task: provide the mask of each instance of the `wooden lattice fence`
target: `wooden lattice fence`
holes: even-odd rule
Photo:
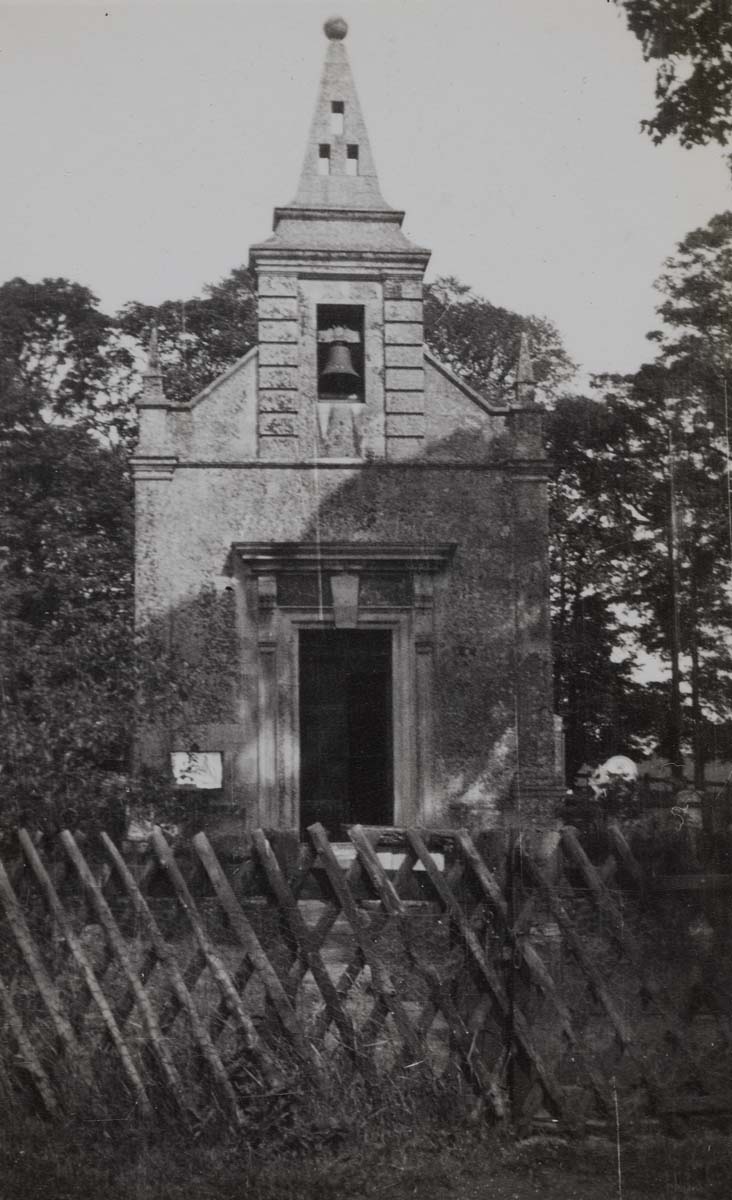
[[[573,829],[563,829],[553,861],[540,864],[516,842],[498,855],[464,832],[350,829],[350,863],[317,824],[294,855],[258,830],[246,861],[221,863],[203,832],[174,850],[156,828],[148,855],[124,857],[107,835],[82,844],[67,831],[42,855],[27,832],[19,833],[22,858],[0,866],[0,1088],[6,1106],[36,1104],[49,1114],[98,1108],[124,1116],[170,1112],[193,1126],[222,1115],[233,1126],[247,1125],[253,1099],[325,1087],[335,1078],[358,1077],[366,1089],[380,1089],[390,1075],[418,1083],[470,1089],[497,1118],[614,1119],[620,1098],[624,1114],[724,1108],[732,1053],[723,974],[710,975],[713,950],[682,946],[688,913],[669,941],[669,916],[650,898],[645,877],[619,827],[610,827],[603,856],[592,863]]]

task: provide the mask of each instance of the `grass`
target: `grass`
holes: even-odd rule
[[[267,1138],[255,1150],[245,1136],[224,1135],[192,1141],[174,1129],[154,1137],[143,1128],[105,1122],[57,1126],[29,1117],[4,1128],[0,1144],[0,1200],[226,1200],[399,1200],[416,1194],[422,1200],[512,1200],[618,1200],[616,1146],[609,1140],[536,1136],[520,1139],[461,1114],[414,1120],[415,1114],[391,1112],[330,1128],[302,1115],[299,1129],[273,1122]],[[672,1140],[658,1136],[628,1139],[622,1147],[623,1200],[653,1197],[665,1200],[728,1200],[732,1170],[732,1137],[709,1129]]]

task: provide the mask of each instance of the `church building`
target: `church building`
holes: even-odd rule
[[[346,23],[336,17],[325,24],[328,48],[295,199],[274,211],[273,234],[250,248],[258,291],[258,345],[187,404],[167,402],[154,345],[139,402],[140,439],[133,463],[136,494],[136,619],[141,642],[163,648],[150,656],[150,696],[136,736],[139,766],[174,774],[210,823],[301,832],[317,820],[339,839],[349,825],[487,828],[517,822],[550,824],[561,785],[553,713],[548,581],[547,464],[527,345],[517,346],[516,386],[500,406],[479,395],[437,360],[424,344],[422,290],[430,252],[408,240],[402,228],[404,214],[385,203],[345,49]]]

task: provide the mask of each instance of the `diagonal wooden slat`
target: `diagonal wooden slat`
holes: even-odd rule
[[[336,985],[337,995],[344,1000],[354,985],[365,964],[365,960],[358,944],[354,953],[346,965]],[[397,895],[406,888],[416,861],[416,857],[410,847],[404,846],[405,854],[404,859],[397,871],[393,881],[393,885]],[[370,933],[375,945],[390,920],[384,911],[375,913],[371,916]],[[358,856],[350,865],[344,877],[346,885],[350,888],[362,875],[363,869]],[[321,937],[320,946],[340,914],[341,910],[337,904],[332,906],[332,917],[324,927],[326,932],[321,934],[320,922],[314,932],[317,937]],[[382,831],[376,829],[364,829],[366,836],[376,844]],[[316,1025],[316,1036],[322,1036],[325,1030],[322,1026]],[[326,1018],[324,1023],[326,1028],[328,1023]]]
[[[348,830],[348,836],[355,847],[366,874],[371,881],[382,903],[384,910],[388,915],[400,917],[404,916],[405,912],[404,906],[378,858],[377,854],[360,825],[356,824]]]
[[[525,855],[506,879],[498,878],[469,835],[456,831],[425,833],[355,827],[349,835],[357,855],[344,873],[327,841],[303,846],[294,865],[281,866],[267,837],[260,832],[228,911],[240,910],[238,945],[243,947],[234,966],[196,908],[192,924],[189,900],[211,878],[205,867],[180,888],[174,855],[165,867],[154,848],[147,862],[168,876],[165,892],[175,930],[158,923],[159,945],[151,947],[152,934],[107,852],[104,877],[93,867],[98,889],[121,898],[120,930],[132,964],[148,949],[137,983],[153,1008],[163,1042],[175,1024],[175,1043],[195,1052],[180,1059],[194,1072],[206,1049],[187,1015],[196,1012],[221,1068],[218,1080],[211,1060],[195,1079],[196,1096],[205,1084],[233,1116],[242,1070],[281,1090],[284,1079],[252,1017],[251,1004],[260,1005],[262,976],[247,951],[271,972],[267,1008],[291,1006],[301,1032],[322,1060],[345,1049],[369,1086],[380,1086],[381,1071],[452,1063],[498,1111],[505,1098],[504,1077],[511,1052],[517,1052],[537,1083],[519,1099],[524,1117],[544,1102],[560,1112],[562,1068],[607,1110],[609,1089],[601,1067],[584,1041],[606,1026],[615,1034],[628,1079],[645,1081],[637,1103],[655,1102],[658,1084],[645,1076],[652,1027],[675,1035],[673,1072],[688,1061],[703,1086],[706,1062],[696,1060],[684,1043],[684,1032],[649,973],[646,927],[637,933],[620,907],[624,885],[643,891],[643,875],[619,829],[609,834],[613,854],[600,869],[564,833],[564,861],[571,866],[560,889]],[[0,1025],[13,1050],[5,1065],[23,1064],[23,1078],[32,1080],[48,1112],[56,1101],[41,1047],[32,1043],[48,1028],[46,999],[37,1029],[15,1009],[7,975],[0,994]],[[124,1044],[133,1054],[132,1019],[154,1051],[132,983],[112,950],[109,972],[99,967],[100,956],[77,937],[88,971],[71,951],[83,983],[94,977]],[[41,911],[39,892],[52,907],[26,858],[16,898],[47,979],[66,969],[71,947],[54,937]],[[81,989],[60,988],[63,1013],[87,1059],[98,1035],[110,1037],[109,1021],[76,1022],[72,1013],[100,1007],[88,988]],[[100,921],[89,887],[80,891],[78,873],[65,847],[59,862],[67,872],[62,895],[38,853],[72,933],[77,929],[78,898],[86,897],[89,921]],[[561,978],[528,934],[530,922],[555,920],[575,965]],[[215,1035],[244,1032],[243,1016],[259,1043],[253,1051],[246,1036],[227,1055],[216,1049]],[[603,919],[589,941],[581,935],[588,893]],[[19,952],[16,982],[38,1008],[37,983],[29,993],[29,959]],[[382,845],[405,855],[396,875],[385,872],[377,854]],[[313,881],[325,903],[313,926],[305,912]],[[645,1006],[649,996],[665,1024],[652,1011],[639,1027],[636,1047],[633,1004]],[[531,1053],[546,1032],[555,1061],[542,1078],[545,1056]],[[624,984],[619,990],[606,962],[608,948],[619,958]],[[184,988],[173,983],[164,963],[166,945]],[[363,971],[370,971],[372,985],[356,995],[354,987]],[[117,1053],[110,1063],[122,1082],[131,1082]],[[186,968],[176,955],[180,945],[196,948]],[[447,855],[445,868],[438,870],[431,854],[436,848]],[[267,915],[260,933],[249,908]],[[587,1030],[582,1029],[585,999],[591,995]],[[498,958],[508,944],[514,952],[510,963]],[[68,1045],[59,1040],[69,1065],[75,1060]],[[316,1009],[304,1023],[302,1009],[311,1003]],[[133,884],[142,859],[128,867]],[[141,973],[156,972],[146,990]],[[617,876],[612,892],[606,884],[612,870]],[[513,977],[520,985],[520,1003],[512,989]],[[207,955],[201,947],[200,933],[208,937]],[[6,921],[11,947],[19,944]],[[634,1101],[630,1093],[623,1097],[624,1110]],[[269,1077],[261,1051],[274,1067]],[[59,919],[52,928],[65,935]],[[298,992],[308,971],[308,987]],[[406,1021],[399,1025],[398,1004]],[[266,897],[253,894],[264,885]]]
[[[153,846],[160,862],[171,881],[198,945],[205,957],[212,976],[223,994],[227,999],[247,1049],[256,1060],[270,1088],[274,1091],[281,1090],[284,1082],[277,1063],[260,1037],[250,1017],[245,1010],[227,967],[214,945],[206,929],[194,899],[182,875],[172,852],[161,831],[156,827],[153,836]]]
[[[325,909],[313,928],[309,930],[312,944],[318,952],[322,951],[328,937],[342,913],[340,905],[329,895]],[[296,991],[308,968],[307,963],[301,956],[297,956],[288,973],[288,988]],[[345,874],[345,879],[349,887],[354,886],[361,880],[363,870],[360,860],[356,857],[349,866]],[[352,963],[355,971],[354,980],[363,967],[363,959],[358,947]],[[314,866],[318,858],[317,851],[311,850],[312,862]],[[336,985],[339,996],[343,997],[345,993]],[[330,1019],[325,1012],[325,1029]]]
[[[0,899],[5,910],[9,925],[21,955],[31,975],[58,1037],[65,1050],[67,1064],[71,1072],[78,1074],[86,1088],[93,1088],[93,1080],[87,1059],[83,1054],[67,1015],[58,990],[47,971],[16,896],[10,884],[4,865],[0,861]]]
[[[3,979],[0,977],[0,1006],[3,1011],[8,1025],[17,1045],[19,1059],[33,1081],[47,1113],[54,1117],[59,1109],[52,1087],[35,1050],[31,1039],[26,1031]]]
[[[562,1115],[564,1109],[564,1098],[560,1087],[534,1045],[530,1033],[530,1026],[517,1004],[510,1005],[502,981],[485,955],[460,906],[445,882],[419,833],[410,829],[407,836],[424,867],[438,895],[461,937],[476,967],[488,986],[502,1014],[511,1017],[514,1036],[517,1044],[535,1071],[552,1106]]]
[[[259,940],[242,910],[205,834],[200,832],[193,838],[193,845],[216,893],[218,899],[243,949],[262,980],[282,1026],[297,1053],[316,1073],[321,1074],[321,1065],[312,1047],[307,1040],[299,1021],[276,971],[270,962]]]
[[[228,995],[221,994],[217,1006],[208,1019],[208,1032],[213,1042],[217,1043],[224,1033],[231,1015],[231,1007]],[[255,975],[255,969],[245,954],[236,968],[230,967],[231,978],[236,991],[243,1003],[243,994],[250,980]]]
[[[598,870],[598,874],[604,886],[609,886],[617,874],[618,864],[615,855],[609,854]]]
[[[73,1027],[81,1031],[79,1036],[83,1037],[84,1022],[95,1006],[94,1001],[88,989],[84,989],[70,1007],[70,1017]],[[114,957],[109,948],[108,944],[105,939],[103,955],[103,961],[94,968],[102,992],[107,996],[110,971],[114,966]],[[118,1025],[122,1029],[134,1000],[129,1006],[126,1002],[126,994],[114,1000],[108,999],[109,1006]]]
[[[358,978],[366,964],[361,948],[357,945],[355,950],[343,969],[337,981],[334,985],[336,995],[340,1004],[345,1008],[345,1003]],[[323,1038],[331,1022],[329,1012],[325,1008],[314,1023],[314,1036],[319,1042]],[[371,920],[375,938],[377,934],[377,929],[382,927],[389,919],[383,914],[375,914]],[[363,1043],[363,1032],[359,1040]]]
[[[615,914],[615,907],[611,901],[601,877],[590,861],[585,852],[580,845],[573,830],[565,827],[560,833],[560,844],[567,860],[573,862],[579,869],[595,901],[601,909],[605,910],[612,920]]]
[[[511,924],[511,928],[514,939],[517,939],[530,928],[535,913],[537,901],[537,893],[535,889],[528,889],[523,892],[521,907],[515,915]]]
[[[234,1092],[221,1060],[200,1017],[190,992],[185,982],[173,950],[165,940],[149,907],[119,851],[106,833],[102,833],[101,838],[106,851],[134,907],[135,913],[151,940],[159,960],[170,982],[181,1008],[185,1010],[198,1048],[225,1100],[236,1125],[243,1126],[244,1120]]]
[[[405,921],[407,911],[394,885],[389,879],[375,851],[362,826],[356,825],[349,829],[349,837],[355,847],[366,872],[382,903],[384,920],[379,922],[378,931],[379,935],[390,917],[403,918],[397,923],[401,936],[401,941],[414,965],[420,965],[420,960],[409,939],[404,939]],[[434,1019],[434,1013],[425,1028],[422,1013],[415,1029],[417,1044],[423,1047],[426,1034]],[[377,1004],[374,1008],[364,1030],[364,1038],[371,1036],[372,1028],[380,1015]],[[406,1042],[402,1048],[401,1061],[407,1056],[409,1046]],[[374,939],[374,917],[371,921],[372,935],[372,943]]]
[[[344,1045],[351,1056],[359,1057],[356,1034],[352,1020],[342,1004],[309,929],[300,912],[296,901],[278,864],[268,840],[262,830],[256,830],[253,836],[254,843],[258,856],[271,888],[284,913],[293,936],[322,996],[326,1011],[340,1033]]]
[[[644,886],[644,875],[639,863],[633,854],[627,840],[616,823],[610,823],[607,830],[610,841],[624,868],[637,887],[642,890]]]
[[[182,979],[186,989],[192,995],[201,977],[207,969],[207,963],[205,957],[197,946],[192,957],[184,968],[180,968]],[[185,1010],[185,1004],[181,999],[179,994],[173,989],[160,1010],[159,1021],[161,1031],[167,1036],[181,1012]]]
[[[95,878],[70,831],[64,830],[60,835],[62,844],[76,870],[108,939],[111,948],[129,985],[134,993],[141,1017],[155,1055],[171,1093],[180,1111],[185,1114],[191,1112],[189,1101],[166,1041],[161,1033],[155,1012],[140,981],[133,965],[124,939],[108,904],[101,892]]]
[[[599,972],[591,961],[583,946],[574,924],[561,901],[555,889],[538,866],[528,855],[524,854],[522,858],[524,867],[543,894],[546,902],[575,958],[591,986],[592,990],[604,1009],[623,1048],[627,1051],[632,1043],[632,1035],[630,1030],[611,997]]]
[[[317,848],[335,895],[351,927],[354,937],[366,963],[371,971],[372,985],[382,998],[393,1018],[400,1035],[415,1057],[421,1057],[422,1048],[413,1025],[406,1013],[387,969],[375,951],[370,923],[365,913],[359,909],[345,879],[322,825],[317,823],[308,828],[308,833]]]
[[[489,1101],[497,1118],[504,1119],[507,1115],[506,1101],[499,1082],[501,1071],[492,1072],[485,1066],[479,1053],[476,1053],[474,1039],[455,1006],[449,991],[440,978],[436,968],[428,966],[424,968],[425,979],[432,982],[435,998],[434,1003],[442,1012],[448,1023],[452,1045],[458,1052],[469,1074],[475,1081],[481,1092]]]
[[[147,1116],[151,1115],[152,1109],[142,1080],[89,960],[73,929],[66,912],[27,831],[23,829],[19,831],[20,842],[27,861],[39,885],[50,910],[65,939],[72,956],[80,969],[86,986],[101,1016],[109,1036],[119,1055],[122,1066],[143,1111]]]
[[[643,989],[653,1002],[659,1014],[663,1019],[682,1053],[695,1068],[699,1064],[686,1048],[687,1032],[681,1022],[668,1008],[664,1002],[662,990],[650,974],[648,958],[632,933],[572,829],[564,828],[560,838],[562,849],[580,871],[588,886],[599,910],[608,921],[615,939],[633,965]]]
[[[612,1108],[610,1086],[584,1051],[574,1026],[569,1008],[560,995],[552,977],[534,948],[522,938],[517,941],[517,947],[533,981],[552,1004],[559,1020],[559,1026],[572,1048],[574,1053],[591,1084],[597,1099],[604,1110],[610,1112]],[[497,882],[478,852],[471,838],[464,834],[457,834],[457,841],[481,888],[498,915],[506,932],[512,934],[507,903]]]
[[[380,1036],[384,1030],[389,1014],[389,1008],[382,994],[377,992],[374,998],[371,1010],[363,1024],[360,1031],[361,1044],[367,1057],[365,1061],[369,1062],[373,1068],[375,1076],[379,1048],[381,1044]],[[385,1037],[384,1042],[388,1041]]]
[[[289,888],[294,897],[298,899],[304,886],[311,877],[311,873],[316,860],[317,854],[310,844],[303,842],[300,846],[298,860],[293,869],[286,877]]]
[[[125,986],[115,1003],[114,1009],[116,1018],[121,1027],[125,1026],[135,1011],[137,1001],[135,991],[125,976]],[[152,948],[145,948],[143,956],[143,960],[136,969],[136,974],[141,986],[144,987],[157,963],[157,956]],[[119,965],[112,946],[108,943],[110,955],[110,959],[102,979],[102,984],[113,972],[114,968]]]
[[[475,1054],[472,1035],[453,1001],[449,986],[451,979],[442,977],[434,965],[427,962],[414,946],[410,938],[404,940],[408,957],[426,983],[429,990],[429,999],[424,1005],[418,1024],[420,1036],[424,1040],[438,1013],[442,1014],[447,1023],[452,1048],[457,1051],[467,1072],[490,1102],[496,1117],[502,1119],[507,1115],[505,1101],[500,1085],[483,1063],[479,1055]]]

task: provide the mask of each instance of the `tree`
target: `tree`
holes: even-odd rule
[[[256,335],[254,294],[250,275],[243,267],[187,305],[168,302],[155,309],[131,303],[116,320],[103,314],[90,290],[67,280],[11,280],[0,288],[0,470],[3,480],[0,503],[0,699],[4,735],[0,751],[3,798],[0,832],[25,819],[46,830],[103,814],[107,822],[129,794],[130,737],[140,690],[135,674],[132,576],[133,494],[126,458],[134,433],[134,399],[151,322],[161,325],[171,400],[188,398],[248,350]],[[163,657],[152,665],[166,694],[175,689],[165,674]]]
[[[625,579],[622,565],[627,556],[626,542],[634,520],[632,499],[619,484],[626,428],[622,412],[604,397],[561,396],[547,418],[548,449],[551,468],[550,491],[550,555],[552,594],[555,706],[564,721],[567,779],[572,783],[579,768],[630,747],[632,738],[650,735],[653,728],[650,710],[639,705],[639,690],[631,675],[632,660],[617,657],[627,634],[619,610]]]
[[[551,520],[557,702],[567,724],[568,758],[577,746],[602,743],[601,732],[619,718],[618,734],[652,739],[680,777],[682,755],[693,752],[697,782],[701,782],[713,731],[729,720],[732,707],[731,607],[732,513],[729,485],[729,427],[728,406],[730,302],[732,283],[732,214],[722,214],[682,240],[658,283],[664,328],[649,335],[658,347],[658,359],[632,376],[598,377],[593,397],[561,398],[548,419],[553,467]],[[627,669],[619,675],[612,659],[641,662],[644,657],[666,664],[668,682],[638,689]],[[597,686],[583,690],[582,677],[590,671]]]
[[[17,277],[0,287],[0,538],[0,708],[3,731],[0,760],[3,800],[0,829],[26,819],[41,827],[52,827],[81,809],[88,816],[106,804],[109,781],[127,768],[131,705],[135,693],[132,655],[132,522],[131,485],[124,453],[132,423],[123,385],[133,366],[133,354],[121,343],[114,321],[99,310],[97,299],[87,288],[62,278],[32,283]]]
[[[183,301],[168,300],[156,306],[132,302],[125,305],[118,316],[121,331],[135,340],[141,348],[146,345],[153,323],[158,327],[159,349],[166,396],[175,403],[188,401],[247,352],[257,342],[257,313],[255,280],[248,268],[243,266],[233,270],[223,281],[203,288],[204,295]]]
[[[0,286],[0,429],[29,428],[55,421],[74,421],[108,438],[124,436],[129,432],[131,408],[125,392],[133,357],[118,338],[114,321],[99,310],[97,298],[84,286],[62,279],[45,279],[36,284],[17,277]]]
[[[653,117],[642,121],[642,126],[657,144],[669,137],[677,137],[685,147],[716,141],[725,144],[732,129],[732,11],[727,0],[614,0],[624,10],[628,27],[641,42],[644,58],[659,64],[656,73],[656,111]]]
[[[599,398],[561,402],[554,415],[553,550],[556,604],[559,615],[558,676],[562,680],[561,648],[566,627],[570,661],[577,651],[570,623],[576,605],[592,596],[615,656],[638,660],[641,654],[662,660],[669,670],[668,684],[639,691],[628,676],[613,680],[623,691],[614,707],[636,739],[651,736],[680,778],[682,754],[693,750],[699,780],[702,774],[706,723],[725,720],[729,711],[730,647],[725,634],[730,622],[729,561],[725,553],[725,522],[721,521],[727,485],[726,460],[699,395],[675,393],[673,376],[657,363],[643,368],[634,376],[597,379]],[[607,689],[607,678],[596,663],[597,690]],[[657,696],[665,692],[665,703],[659,706]],[[650,704],[638,707],[644,695]],[[576,440],[567,441],[574,427]]]
[[[679,244],[675,254],[666,259],[663,272],[655,286],[664,299],[657,310],[666,327],[649,334],[649,338],[657,343],[661,362],[668,372],[672,386],[684,394],[698,393],[705,398],[710,417],[719,431],[726,431],[728,424],[727,400],[732,364],[732,211],[714,215],[705,227],[690,232]]]
[[[499,403],[504,402],[506,389],[515,372],[519,341],[522,331],[529,335],[536,379],[546,397],[553,399],[574,373],[575,367],[564,348],[558,331],[548,319],[534,316],[526,317],[492,304],[453,277],[441,277],[426,286],[424,297],[425,338],[431,350],[447,365],[471,385]]]
[[[25,819],[42,828],[53,828],[108,805],[108,781],[129,768],[129,736],[135,692],[132,619],[132,511],[130,482],[122,450],[103,446],[80,425],[39,425],[7,431],[0,447],[0,471],[5,482],[0,497],[0,611],[0,707],[3,731],[0,753],[3,805],[0,821],[5,829]]]
[[[732,212],[715,215],[705,227],[689,232],[666,263],[656,286],[663,298],[658,310],[665,327],[649,335],[659,348],[658,370],[662,373],[665,431],[670,439],[669,456],[673,458],[677,514],[675,537],[676,576],[669,579],[678,602],[677,622],[683,643],[685,625],[687,645],[680,648],[690,656],[690,679],[698,775],[703,765],[702,710],[705,702],[711,706],[717,720],[723,720],[730,706],[729,642],[728,629],[732,556],[732,501],[730,495],[730,438],[729,393],[732,346],[730,341],[732,312]]]

